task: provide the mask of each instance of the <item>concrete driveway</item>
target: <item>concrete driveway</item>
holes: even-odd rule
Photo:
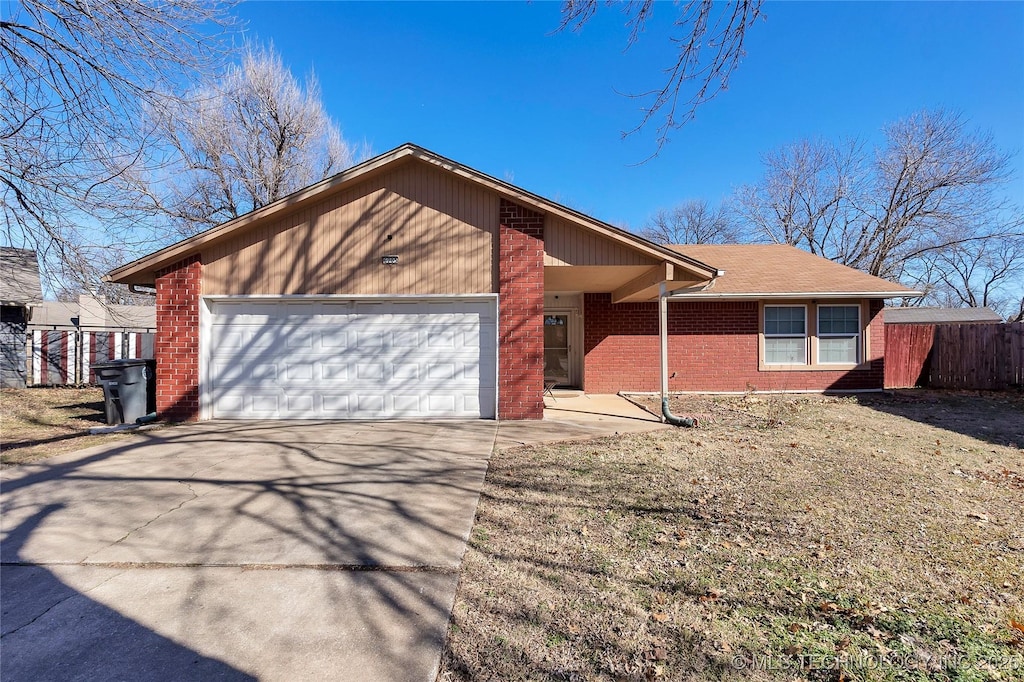
[[[0,677],[5,680],[300,679],[434,680],[459,570],[497,428],[491,421],[439,421],[426,423],[210,422],[147,432],[129,440],[5,471],[0,489],[2,590]]]

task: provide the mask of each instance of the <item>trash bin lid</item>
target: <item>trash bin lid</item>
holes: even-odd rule
[[[117,359],[101,362],[91,363],[90,367],[94,369],[116,369],[128,367],[144,365],[151,360],[143,359]]]

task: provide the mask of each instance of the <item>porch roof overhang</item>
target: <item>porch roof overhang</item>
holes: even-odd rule
[[[545,291],[580,291],[611,294],[612,303],[643,302],[656,301],[663,283],[667,291],[697,287],[711,282],[714,277],[700,279],[692,270],[681,268],[667,260],[654,265],[570,265],[544,266]]]

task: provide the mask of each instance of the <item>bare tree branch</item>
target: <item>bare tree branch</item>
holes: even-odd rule
[[[0,27],[0,212],[4,221],[2,237],[6,243],[34,249],[40,254],[47,288],[51,291],[79,285],[92,292],[97,285],[97,256],[112,243],[129,252],[158,240],[127,178],[144,168],[155,173],[162,160],[150,154],[152,123],[144,114],[149,107],[161,106],[190,80],[214,67],[226,53],[218,33],[232,26],[227,14],[230,2],[198,0],[164,0],[157,4],[133,0],[21,0],[5,4]]]
[[[761,14],[762,0],[728,0],[720,3],[709,0],[688,0],[677,5],[679,9],[670,40],[676,48],[675,62],[664,69],[665,79],[661,87],[634,94],[629,96],[644,102],[640,122],[622,135],[627,136],[639,132],[658,116],[662,120],[656,130],[656,149],[647,160],[656,156],[669,140],[669,134],[694,118],[698,109],[728,88],[730,78],[745,55],[744,44],[747,33]],[[635,43],[643,32],[655,6],[654,0],[629,0],[621,3],[607,0],[606,5],[619,5],[626,16],[630,32],[627,47]],[[600,0],[563,0],[559,30],[580,30],[596,13]]]
[[[1024,293],[1019,291],[1021,283],[1024,279],[1024,237],[1007,237],[999,239],[975,240],[930,254],[928,266],[934,283],[931,299],[939,304],[953,307],[966,306],[988,306],[1009,320],[1018,314],[1018,300]]]

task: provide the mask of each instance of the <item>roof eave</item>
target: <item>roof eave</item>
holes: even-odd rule
[[[885,299],[896,298],[916,298],[924,296],[923,292],[912,290],[902,291],[840,291],[808,292],[755,292],[731,293],[689,292],[670,294],[668,298],[705,299],[757,300],[764,299],[832,299],[855,298]]]

